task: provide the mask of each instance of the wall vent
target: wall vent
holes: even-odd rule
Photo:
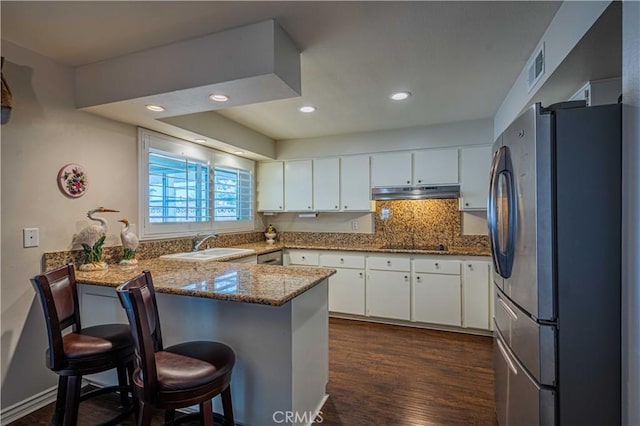
[[[528,90],[530,93],[531,90],[536,84],[544,73],[545,66],[544,43],[536,50],[536,51],[529,63],[528,68]]]

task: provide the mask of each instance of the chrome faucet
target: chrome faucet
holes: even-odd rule
[[[215,238],[219,236],[217,233],[206,234],[202,234],[198,233],[193,237],[192,244],[192,250],[193,252],[198,251],[201,245],[206,241],[211,238]]]

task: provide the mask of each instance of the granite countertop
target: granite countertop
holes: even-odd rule
[[[412,254],[435,255],[476,256],[491,256],[490,252],[487,248],[479,247],[451,247],[444,251],[436,250],[406,249],[394,249],[386,248],[381,245],[333,244],[293,243],[288,242],[284,243],[268,244],[264,242],[256,243],[238,245],[233,247],[253,249],[257,254],[261,254],[282,249],[300,249],[323,250],[355,251],[362,252],[399,253]],[[230,261],[247,255],[245,254],[224,257],[224,260]]]
[[[140,260],[137,266],[110,265],[108,270],[88,272],[76,271],[76,278],[79,283],[103,286],[117,287],[147,269],[151,271],[156,292],[161,293],[201,297],[240,302],[279,306],[284,304],[318,284],[336,272],[332,269],[321,268],[291,267],[222,262],[218,261],[200,262],[189,262],[158,259]]]

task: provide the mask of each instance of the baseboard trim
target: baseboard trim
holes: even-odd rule
[[[19,419],[51,403],[55,401],[57,396],[57,385],[56,385],[24,400],[8,407],[0,411],[0,424],[4,425]]]
[[[394,325],[432,330],[454,332],[464,334],[492,337],[493,336],[493,332],[489,330],[475,329],[424,323],[412,322],[408,321],[373,317],[363,317],[365,316],[347,314],[330,312],[329,317],[334,318],[359,321],[364,322],[369,322],[383,324]]]

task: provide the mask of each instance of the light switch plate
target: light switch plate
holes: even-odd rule
[[[31,247],[35,247],[39,246],[39,228],[23,228],[23,247],[26,248]]]

